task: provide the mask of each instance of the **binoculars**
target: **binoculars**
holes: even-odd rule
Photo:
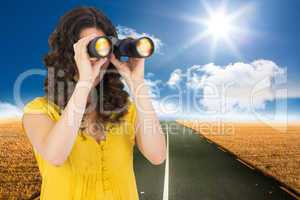
[[[92,40],[91,40],[87,46],[88,53],[90,57],[102,58],[105,57],[109,56],[112,52],[114,53],[116,57],[127,56],[127,57],[144,58],[148,57],[152,55],[154,51],[154,42],[148,37],[144,36],[137,39],[134,39],[130,37],[123,39],[119,39],[113,36],[98,36],[100,37],[96,37]]]

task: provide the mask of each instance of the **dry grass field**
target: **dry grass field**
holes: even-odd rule
[[[23,132],[21,122],[20,120],[1,120],[0,123],[0,199],[27,199],[35,192],[39,191],[41,182],[41,178],[39,172],[29,141],[25,134]]]
[[[240,158],[261,170],[265,173],[272,176],[299,192],[300,192],[300,123],[288,124],[274,124],[268,125],[261,123],[257,123],[253,122],[249,123],[232,123],[228,122],[224,123],[218,123],[195,121],[190,121],[182,120],[177,122],[200,133],[205,137],[231,152]]]

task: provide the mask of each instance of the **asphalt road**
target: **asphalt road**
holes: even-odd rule
[[[249,168],[240,162],[232,155],[219,149],[215,144],[207,142],[204,138],[199,137],[199,134],[188,128],[182,126],[174,122],[161,122],[164,132],[168,133],[169,147],[169,156],[168,161],[159,166],[151,165],[143,156],[135,146],[135,171],[139,193],[140,200],[200,200],[219,200],[223,199],[230,200],[287,200],[295,198],[280,188],[277,182],[271,178],[267,177],[255,170]],[[169,162],[169,169],[165,178],[166,163]]]

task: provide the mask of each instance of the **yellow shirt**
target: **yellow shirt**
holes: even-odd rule
[[[86,136],[86,141],[82,136],[78,134],[74,143],[70,154],[62,166],[56,166],[43,159],[33,146],[33,150],[42,177],[42,181],[40,199],[43,200],[131,200],[139,200],[137,189],[135,176],[133,168],[133,148],[135,144],[134,121],[136,118],[136,107],[131,100],[127,111],[129,112],[124,116],[128,125],[115,125],[110,122],[110,130],[106,135],[106,139],[99,143],[91,136],[79,130],[77,130]],[[56,121],[60,118],[60,108],[46,97],[41,96],[35,98],[26,104],[23,109],[24,113],[44,113],[48,114],[50,118]]]

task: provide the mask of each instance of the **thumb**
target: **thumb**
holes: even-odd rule
[[[103,58],[101,58],[96,61],[94,65],[97,66],[101,66],[107,61],[107,57]]]
[[[103,58],[102,58],[96,61],[94,65],[95,71],[98,73],[104,64],[107,60],[107,57]]]
[[[119,70],[121,70],[123,65],[127,64],[126,63],[121,61],[116,58],[114,54],[112,54],[111,57],[111,61],[115,67]]]

